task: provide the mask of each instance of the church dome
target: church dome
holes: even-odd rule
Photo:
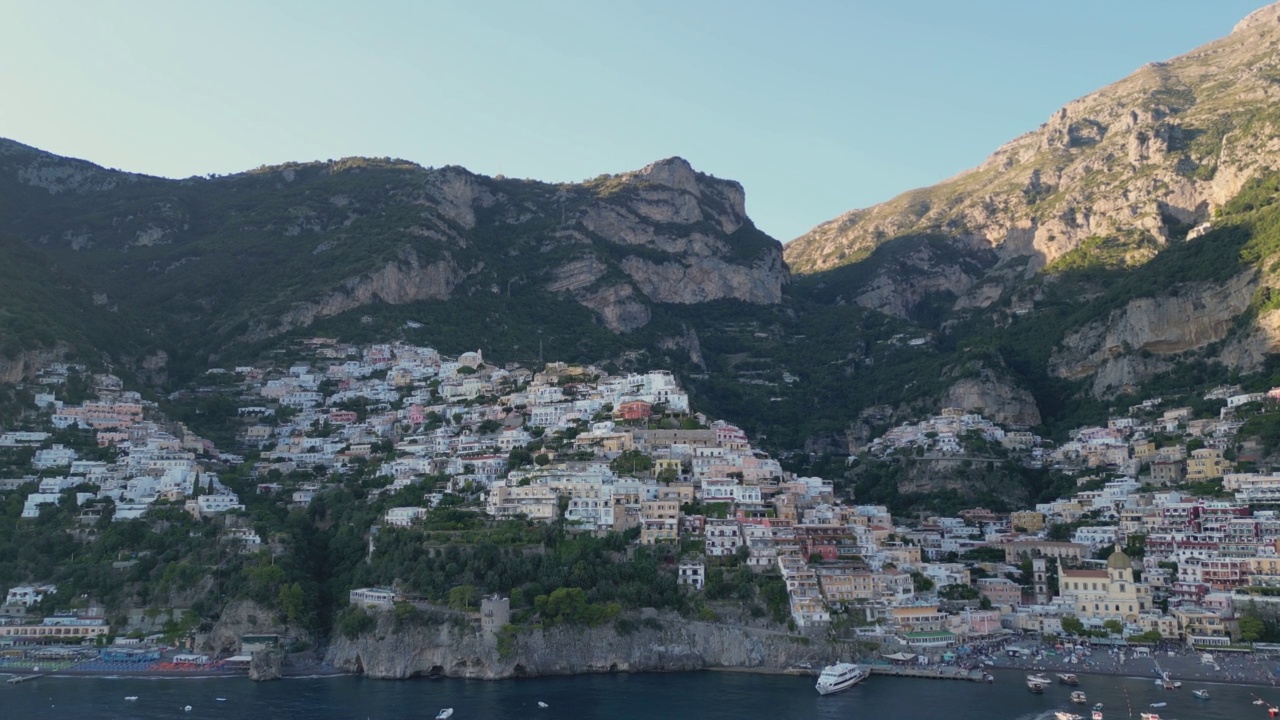
[[[1125,570],[1132,569],[1132,564],[1130,558],[1117,548],[1107,559],[1107,565],[1108,569],[1121,569]]]

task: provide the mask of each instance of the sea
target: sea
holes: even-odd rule
[[[442,708],[453,708],[452,720],[735,720],[758,718],[775,720],[1051,720],[1058,709],[1087,715],[1093,703],[1102,702],[1105,719],[1138,718],[1140,712],[1157,712],[1162,720],[1265,720],[1267,707],[1253,704],[1257,697],[1280,704],[1280,689],[1189,682],[1182,690],[1165,691],[1148,679],[1080,675],[1081,688],[1088,696],[1089,706],[1071,705],[1068,686],[1054,685],[1041,696],[1026,691],[1022,673],[997,671],[994,685],[951,680],[875,677],[838,695],[818,696],[809,677],[707,671],[659,674],[616,674],[493,681],[446,679],[376,680],[353,676],[287,679],[258,684],[243,678],[198,679],[72,678],[45,677],[17,684],[0,684],[0,720],[177,719],[195,720],[432,720]],[[1196,700],[1189,691],[1199,686],[1210,689],[1211,700]]]

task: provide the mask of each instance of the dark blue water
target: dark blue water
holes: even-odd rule
[[[954,681],[875,677],[841,694],[818,697],[809,678],[712,672],[693,673],[628,675],[620,674],[491,682],[452,680],[377,681],[356,677],[293,679],[259,685],[242,678],[153,680],[80,678],[44,678],[15,685],[0,685],[0,720],[156,719],[163,718],[238,720],[431,720],[441,707],[454,707],[453,720],[739,720],[746,718],[793,720],[1051,720],[1053,710],[1069,710],[1087,715],[1087,708],[1068,703],[1069,688],[1054,685],[1043,695],[1032,695],[1023,687],[1021,673],[999,672],[994,686]],[[1081,676],[1081,687],[1093,702],[1104,702],[1107,720],[1128,718],[1123,688],[1127,688],[1134,718],[1152,702],[1166,701],[1169,706],[1155,710],[1165,720],[1265,720],[1265,707],[1250,704],[1255,695],[1280,703],[1280,689],[1191,684],[1179,691],[1163,691],[1147,680]],[[1214,699],[1200,702],[1190,695],[1191,687],[1209,687]],[[140,697],[135,703],[123,700],[129,694]]]

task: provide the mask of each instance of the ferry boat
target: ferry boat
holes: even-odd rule
[[[1075,686],[1079,685],[1079,680],[1075,674],[1065,673],[1060,673],[1056,675],[1060,683],[1071,686]]]
[[[1044,693],[1047,684],[1028,679],[1026,683],[1028,690],[1033,693],[1040,694]]]
[[[1082,691],[1073,691],[1070,695],[1070,700],[1074,703],[1083,705],[1087,703],[1087,698],[1086,694]]]
[[[837,663],[825,667],[820,675],[815,687],[821,695],[825,695],[843,691],[869,677],[869,671],[854,663]]]

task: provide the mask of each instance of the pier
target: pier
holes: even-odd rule
[[[883,675],[935,679],[958,680],[976,682],[983,682],[983,672],[977,669],[967,670],[953,667],[941,668],[913,667],[882,665],[867,665],[873,675]]]
[[[43,677],[43,674],[26,674],[24,675],[19,675],[11,677],[7,680],[7,684],[16,684],[41,677]]]

